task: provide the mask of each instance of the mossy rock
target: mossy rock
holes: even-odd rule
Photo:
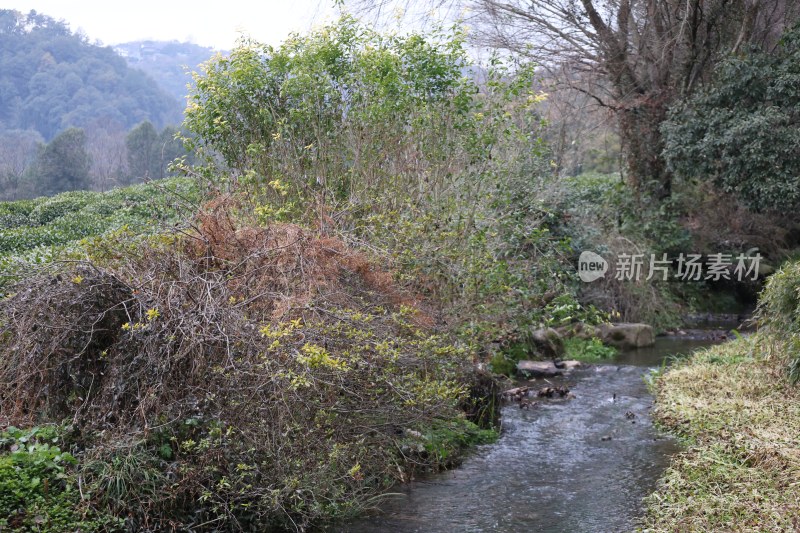
[[[632,349],[651,346],[655,343],[655,335],[652,326],[646,324],[634,323],[621,323],[619,324],[603,324],[597,327],[598,336],[605,344],[622,349]]]
[[[528,333],[525,338],[525,343],[528,349],[529,354],[551,359],[559,358],[563,356],[565,351],[563,339],[560,333],[552,328],[541,328]]]

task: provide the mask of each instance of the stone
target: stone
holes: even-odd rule
[[[540,378],[548,378],[558,376],[562,374],[562,371],[555,367],[554,363],[551,361],[542,361],[520,360],[517,365],[517,374],[527,377]]]
[[[545,358],[555,359],[563,356],[565,349],[562,337],[559,332],[552,328],[542,328],[530,332],[526,337],[525,341],[531,353],[535,353]]]
[[[581,339],[588,340],[592,338],[597,337],[597,328],[591,325],[579,323],[574,326],[573,333],[574,336]]]
[[[597,327],[598,336],[604,344],[610,345],[622,349],[631,349],[652,346],[655,342],[655,336],[653,328],[647,324],[633,323],[621,323],[617,324],[602,324]]]
[[[529,387],[517,387],[504,391],[502,395],[503,400],[508,401],[520,401],[524,398],[528,396],[529,392]]]
[[[573,338],[575,337],[588,340],[597,336],[596,327],[591,325],[579,322],[578,322],[563,326],[560,326],[554,329],[561,335],[562,338]]]
[[[568,395],[570,392],[568,388],[564,386],[558,386],[554,387],[545,387],[537,391],[537,397],[542,398],[551,398],[558,397],[562,398]]]

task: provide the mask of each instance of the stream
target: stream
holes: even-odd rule
[[[642,509],[642,498],[651,492],[678,446],[673,439],[656,431],[649,417],[652,400],[643,378],[653,367],[660,366],[666,358],[688,354],[698,348],[715,343],[711,339],[657,338],[655,347],[621,353],[614,362],[577,370],[566,377],[527,383],[533,388],[565,384],[575,395],[574,399],[543,399],[529,409],[521,409],[518,404],[509,404],[502,409],[502,436],[496,443],[480,447],[456,469],[402,486],[382,503],[379,511],[332,530],[346,532],[509,532],[513,531],[614,533],[634,530]]]

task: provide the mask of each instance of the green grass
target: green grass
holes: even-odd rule
[[[451,466],[462,457],[464,450],[477,445],[494,443],[499,437],[499,432],[494,429],[482,429],[470,421],[463,419],[457,420],[442,420],[430,427],[426,432],[424,438],[424,447],[427,453],[435,457],[438,464]]]
[[[797,531],[800,527],[800,390],[787,382],[784,365],[776,359],[763,356],[773,341],[762,334],[721,345],[699,353],[665,372],[655,382],[657,403],[654,415],[659,424],[678,435],[689,447],[676,456],[660,481],[657,489],[647,500],[647,511],[642,524],[643,530],[657,532],[690,531]]]

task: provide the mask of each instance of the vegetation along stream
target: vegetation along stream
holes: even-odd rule
[[[641,500],[654,489],[655,483],[678,446],[675,440],[656,431],[648,415],[652,402],[644,377],[670,357],[684,355],[715,342],[706,335],[690,337],[659,337],[653,347],[621,353],[614,363],[589,366],[563,378],[530,381],[531,389],[550,385],[567,386],[576,397],[569,399],[544,399],[523,409],[517,404],[508,404],[502,411],[503,434],[497,443],[481,447],[457,469],[400,487],[396,495],[385,501],[379,512],[335,530],[353,532],[396,532],[439,531],[500,532],[525,530],[543,532],[616,532],[634,530],[642,509]]]

